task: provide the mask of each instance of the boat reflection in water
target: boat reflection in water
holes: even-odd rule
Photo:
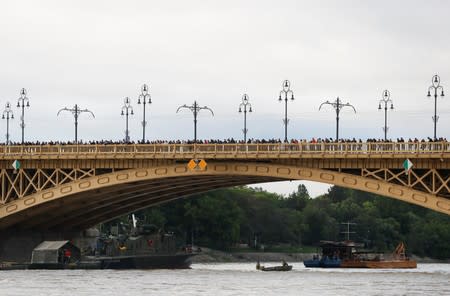
[[[313,259],[304,261],[305,267],[339,268],[417,268],[417,262],[409,259],[405,252],[405,247],[404,243],[400,243],[396,248],[390,258],[384,258],[384,254],[364,251],[357,251],[357,248],[362,248],[364,244],[360,244],[350,241],[344,241],[340,242],[330,241],[320,241],[320,247],[323,253],[320,255],[314,255]]]

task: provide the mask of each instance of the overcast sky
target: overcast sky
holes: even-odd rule
[[[342,110],[340,135],[345,138],[383,137],[384,114],[377,109],[383,89],[389,89],[395,109],[389,116],[390,138],[433,136],[434,101],[425,96],[433,74],[439,74],[446,93],[450,82],[450,1],[173,1],[19,1],[0,0],[0,107],[9,101],[15,106],[22,86],[27,89],[31,107],[26,110],[26,140],[73,140],[73,116],[66,112],[56,116],[58,109],[78,104],[95,112],[95,120],[83,113],[79,125],[79,139],[124,139],[125,122],[120,113],[124,97],[131,97],[136,114],[130,120],[131,139],[138,140],[141,136],[142,105],[136,104],[142,83],[149,84],[153,103],[147,108],[148,139],[189,139],[193,137],[192,115],[187,109],[176,115],[176,107],[196,101],[213,109],[215,117],[206,112],[199,116],[198,138],[242,138],[242,115],[237,112],[243,94],[248,93],[254,112],[248,116],[248,138],[284,138],[284,105],[277,100],[283,79],[289,79],[296,99],[288,104],[288,138],[335,137],[335,113],[329,105],[318,111],[319,103],[339,97],[355,106],[357,112]],[[450,99],[446,97],[438,100],[438,136],[450,137]],[[11,124],[11,141],[20,141],[19,108],[14,108],[16,118]],[[285,193],[293,191],[299,182],[283,182],[267,188]],[[313,196],[325,191],[328,186],[307,183]],[[6,122],[1,121],[2,139],[6,131]]]

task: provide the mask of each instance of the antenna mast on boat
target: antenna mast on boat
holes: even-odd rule
[[[133,228],[136,228],[137,224],[137,220],[134,213],[133,215],[132,213],[132,218]]]
[[[345,225],[347,226],[347,230],[340,233],[346,234],[346,240],[349,241],[350,239],[350,234],[353,234],[357,232],[351,231],[350,230],[350,225],[356,225],[356,223],[346,222],[344,222],[340,224]]]

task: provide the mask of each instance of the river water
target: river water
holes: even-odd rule
[[[324,269],[310,269],[303,267],[303,263],[295,263],[292,272],[264,272],[255,270],[255,264],[247,263],[221,263],[219,264],[193,264],[191,270],[70,270],[50,271],[46,270],[6,271],[0,271],[0,295],[23,295],[32,296],[43,295],[47,296],[56,295],[207,295],[303,295],[343,295],[347,296],[356,295],[450,295],[450,264],[419,264],[417,269],[411,270]],[[271,264],[265,262],[265,267]],[[279,261],[272,264],[279,265]]]

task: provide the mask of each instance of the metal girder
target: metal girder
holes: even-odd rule
[[[391,183],[396,184],[435,195],[444,197],[450,199],[450,170],[422,169],[406,171],[405,170],[384,168],[375,170],[365,169],[361,169],[361,176],[385,181]]]
[[[0,204],[6,204],[10,201],[17,199],[23,198],[34,193],[50,188],[59,186],[63,184],[94,176],[95,176],[97,170],[90,168],[86,169],[21,169],[17,170],[7,169],[2,169],[0,172],[0,179],[1,189]]]

